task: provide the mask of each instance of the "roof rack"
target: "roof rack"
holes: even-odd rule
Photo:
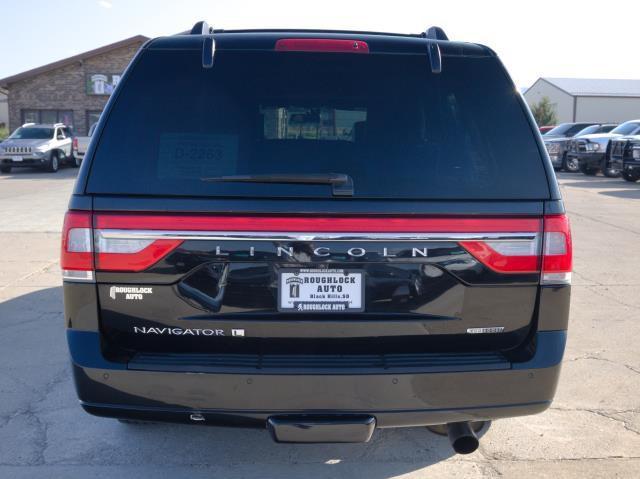
[[[204,38],[202,52],[202,67],[207,69],[212,68],[214,62],[215,48],[215,40],[210,35],[215,31],[206,21],[200,21],[195,23],[189,34],[196,35],[208,35]]]
[[[195,35],[208,35],[212,33],[213,33],[213,28],[205,21],[199,21],[195,23],[190,32],[190,34]]]
[[[427,49],[432,73],[441,73],[442,69],[442,63],[441,54],[439,46],[436,42],[428,42]],[[432,40],[437,40],[448,41],[448,38],[443,29],[436,26],[431,26],[421,35],[425,38]]]
[[[438,40],[448,41],[449,39],[448,37],[442,28],[437,26],[430,26],[423,34],[423,36],[429,39]]]

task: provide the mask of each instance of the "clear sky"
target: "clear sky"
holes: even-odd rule
[[[605,1],[519,0],[506,1],[490,0],[421,1],[305,0],[290,1],[176,0],[3,0],[0,12],[0,78],[8,76],[134,35],[161,36],[189,29],[197,20],[204,19],[217,28],[315,28],[367,30],[417,33],[432,25],[442,26],[452,39],[482,43],[492,47],[503,60],[518,87],[530,86],[538,77],[640,78],[640,63],[638,52],[640,25],[640,3],[625,0],[609,3]]]

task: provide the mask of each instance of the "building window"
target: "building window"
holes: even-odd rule
[[[103,111],[97,110],[87,110],[86,113],[86,123],[87,131],[96,123],[97,123],[99,119],[102,112]]]
[[[46,110],[26,109],[22,111],[22,123],[62,123],[73,128],[73,110]]]
[[[22,110],[22,124],[27,123],[39,123],[39,118],[40,118],[38,110]]]

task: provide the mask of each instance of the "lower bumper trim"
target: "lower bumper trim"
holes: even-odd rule
[[[138,420],[153,422],[157,421],[175,423],[211,426],[242,427],[262,429],[266,427],[270,418],[279,417],[309,418],[350,417],[371,417],[375,419],[375,428],[415,427],[467,421],[484,421],[535,414],[545,411],[550,405],[552,401],[540,401],[528,403],[453,408],[383,411],[343,411],[331,410],[298,412],[290,411],[213,410],[203,409],[196,410],[160,407],[132,407],[116,405],[80,402],[86,412],[98,417]],[[195,413],[202,417],[202,421],[194,422],[190,417]]]

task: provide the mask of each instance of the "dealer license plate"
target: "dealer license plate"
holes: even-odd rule
[[[279,297],[278,310],[284,312],[313,313],[331,313],[360,312],[364,310],[364,292],[363,273],[359,271],[353,271],[341,269],[282,269],[279,274]]]

